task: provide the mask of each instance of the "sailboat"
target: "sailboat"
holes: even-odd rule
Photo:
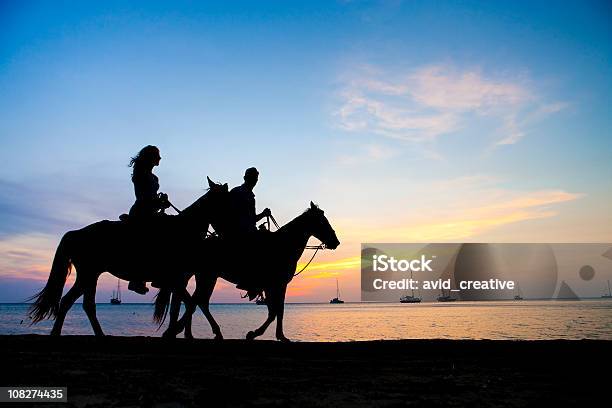
[[[343,304],[344,302],[344,301],[340,299],[340,295],[339,288],[338,280],[336,277],[337,291],[337,296],[334,298],[330,300],[330,304]]]
[[[514,300],[523,300],[523,296],[522,298],[520,288],[517,282],[517,293],[514,297]]]
[[[117,289],[115,292],[113,289],[113,294],[111,300],[110,298],[110,303],[114,305],[118,305],[121,304],[121,298],[120,285],[120,281],[118,278],[117,285]]]
[[[443,289],[441,289],[441,297],[440,295],[437,299],[438,302],[452,302],[457,300],[457,299],[450,296],[450,291],[448,295],[445,295]]]
[[[601,296],[603,298],[609,299],[612,298],[612,292],[610,286],[610,280],[607,281],[608,285],[608,293]]]
[[[400,297],[400,303],[420,303],[422,299],[418,297],[415,297],[414,293],[414,289],[411,289],[411,295],[407,295],[403,296]],[[411,281],[413,277],[412,273],[412,269],[410,277]]]

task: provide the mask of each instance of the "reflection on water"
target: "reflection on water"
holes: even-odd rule
[[[294,340],[309,341],[339,341],[424,338],[469,339],[612,339],[612,300],[590,300],[573,302],[553,301],[514,301],[460,302],[450,304],[428,303],[416,304],[348,303],[341,305],[317,304],[287,304],[285,314],[285,334]],[[125,304],[117,306],[100,303],[97,308],[99,320],[107,335],[158,336],[162,334],[151,321],[153,306],[148,304]],[[266,319],[267,307],[250,304],[217,304],[210,307],[226,338],[244,338],[247,332],[257,327]],[[26,317],[27,304],[0,304],[0,334],[48,334],[52,325],[49,320],[31,327]],[[63,334],[93,334],[90,325],[80,305],[75,305],[68,315],[64,327]],[[201,338],[212,338],[211,330],[199,311],[194,318],[194,336]],[[274,323],[262,338],[274,339]]]

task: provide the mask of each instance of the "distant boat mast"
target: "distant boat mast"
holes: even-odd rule
[[[610,284],[610,280],[607,280],[608,288],[608,293],[601,296],[603,298],[612,298],[612,293]]]
[[[118,278],[117,283],[117,290],[115,291],[113,291],[113,295],[110,301],[111,304],[121,304],[121,296],[120,285],[120,281]]]
[[[334,299],[330,300],[330,304],[340,304],[344,303],[344,301],[340,299],[340,295],[339,288],[338,279],[336,278],[337,291],[336,296]]]

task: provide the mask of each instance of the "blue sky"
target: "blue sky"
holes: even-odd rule
[[[103,218],[112,219],[129,208],[133,199],[127,162],[146,143],[160,146],[163,159],[157,172],[163,189],[180,208],[199,196],[206,175],[237,186],[246,167],[256,165],[262,173],[256,192],[259,207],[270,206],[283,223],[300,213],[312,199],[322,205],[344,244],[319,260],[324,273],[295,283],[292,300],[324,300],[332,294],[336,275],[344,279],[345,295],[358,298],[357,269],[334,269],[338,262],[358,256],[360,241],[530,241],[581,242],[612,241],[612,216],[608,210],[612,194],[611,135],[611,6],[603,2],[437,2],[137,2],[0,2],[0,217],[0,278],[16,282],[43,279],[60,234]],[[237,292],[221,290],[218,299],[233,300]],[[105,279],[98,294],[112,291],[112,280]],[[0,292],[0,300],[14,300],[6,290]],[[584,287],[585,293],[597,292],[598,286]]]

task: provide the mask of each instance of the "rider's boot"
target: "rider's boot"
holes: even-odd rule
[[[128,285],[128,289],[133,291],[139,294],[144,295],[149,291],[144,281],[130,281]]]

